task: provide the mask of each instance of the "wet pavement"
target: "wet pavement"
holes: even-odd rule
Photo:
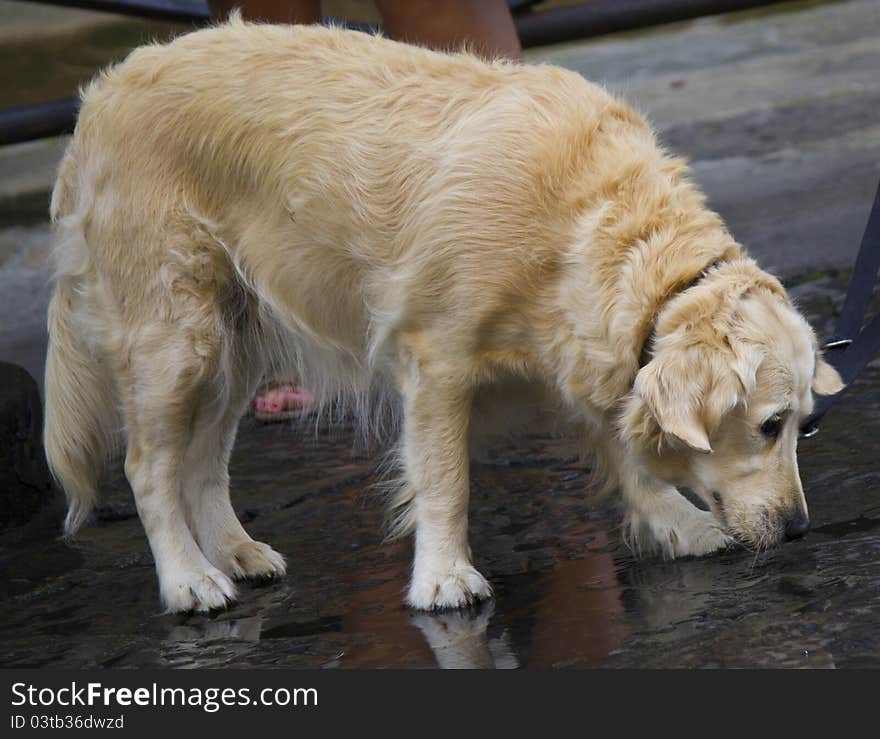
[[[358,448],[350,429],[304,430],[243,420],[231,470],[234,504],[251,535],[270,542],[288,558],[290,573],[280,582],[242,585],[239,604],[215,615],[161,615],[151,557],[127,487],[117,465],[108,478],[95,519],[71,545],[57,539],[61,501],[28,527],[12,529],[1,536],[0,664],[9,667],[500,667],[880,667],[880,443],[880,368],[876,362],[828,415],[819,435],[801,443],[800,462],[814,527],[806,539],[760,554],[739,550],[699,559],[636,561],[620,541],[617,514],[611,507],[592,504],[586,491],[590,473],[577,461],[571,441],[535,436],[499,446],[472,465],[471,538],[476,563],[496,587],[496,600],[474,611],[439,614],[411,613],[400,605],[412,552],[409,541],[382,544],[382,505],[376,486],[377,451]],[[793,287],[816,324],[825,328],[842,298],[840,276]]]

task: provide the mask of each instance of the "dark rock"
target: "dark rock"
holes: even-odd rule
[[[36,382],[26,371],[16,365],[0,362],[0,530],[28,521],[52,496],[53,487],[45,458],[41,435],[43,418],[41,402]]]

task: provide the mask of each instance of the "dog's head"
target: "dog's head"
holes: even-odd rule
[[[674,484],[691,488],[707,505],[732,537],[751,548],[764,548],[805,533],[809,519],[797,465],[796,448],[801,422],[812,412],[814,396],[835,394],[844,387],[838,372],[821,357],[813,330],[789,301],[781,285],[746,259],[714,270],[702,283],[672,300],[658,322],[651,360],[639,371],[622,416],[622,433],[656,475]]]

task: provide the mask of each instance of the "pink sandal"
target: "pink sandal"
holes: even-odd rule
[[[291,383],[277,382],[270,382],[261,386],[251,404],[251,414],[259,421],[266,423],[278,422],[298,418],[314,409],[315,405],[314,397],[306,390]]]

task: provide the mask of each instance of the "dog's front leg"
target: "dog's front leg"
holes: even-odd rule
[[[467,438],[471,399],[471,391],[453,380],[432,378],[424,372],[413,371],[403,387],[405,413],[402,452],[406,484],[414,490],[415,554],[412,579],[406,600],[410,606],[421,609],[459,608],[492,595],[491,588],[483,576],[472,566],[468,538],[469,464]]]
[[[676,488],[647,474],[634,463],[621,470],[621,487],[625,506],[624,523],[624,533],[627,544],[637,554],[660,552],[665,557],[700,556],[729,546],[732,540],[711,512],[700,510],[678,492]]]

